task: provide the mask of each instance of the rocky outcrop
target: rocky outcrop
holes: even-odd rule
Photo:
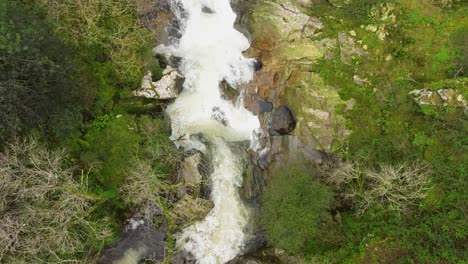
[[[414,101],[420,105],[444,106],[461,107],[467,107],[467,102],[462,94],[452,89],[440,89],[436,91],[432,91],[425,89],[420,89],[418,90],[414,90],[410,92],[410,95],[413,95]]]
[[[141,97],[156,99],[173,99],[177,97],[181,90],[182,84],[182,78],[177,71],[170,66],[166,66],[168,67],[163,71],[163,75],[161,79],[156,82],[152,82],[152,75],[150,71],[143,78],[141,88],[136,90],[133,92],[134,96]]]
[[[256,73],[252,82],[244,91],[244,101],[248,109],[259,115],[264,128],[275,136],[293,133],[306,145],[314,144],[314,148],[329,150],[333,141],[333,135],[339,131],[343,130],[343,120],[335,114],[335,106],[341,102],[335,88],[326,85],[318,74],[311,72],[314,63],[323,58],[332,57],[338,45],[338,41],[330,38],[312,41],[310,37],[319,38],[325,27],[319,18],[307,15],[303,8],[310,5],[310,1],[293,2],[284,0],[278,1],[270,1],[258,0],[256,1],[241,1],[241,7],[235,9],[240,11],[239,26],[245,28],[250,32],[251,42],[251,47],[247,52],[247,56],[253,57],[260,61],[262,66]],[[268,130],[268,126],[279,124],[271,121],[276,118],[268,111],[260,111],[259,103],[267,102],[272,104],[274,112],[279,110],[281,106],[287,105],[296,122],[291,122],[282,128]],[[290,124],[292,128],[287,128]]]
[[[354,59],[363,55],[363,50],[356,45],[354,38],[347,33],[341,31],[338,35],[338,40],[340,47],[340,59],[343,64],[351,65]]]
[[[263,173],[259,167],[252,164],[248,164],[243,176],[243,184],[241,192],[243,199],[247,201],[257,198],[261,195],[265,187],[265,181]]]
[[[166,243],[165,241],[166,235],[165,231],[158,230],[150,223],[144,220],[130,219],[128,224],[125,228],[120,240],[113,246],[105,251],[98,263],[103,264],[107,264],[111,263],[118,264],[138,264],[142,259],[163,260],[166,255]]]

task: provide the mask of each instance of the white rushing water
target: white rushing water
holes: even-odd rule
[[[236,16],[231,8],[229,0],[172,0],[174,11],[181,24],[181,37],[177,43],[171,46],[157,48],[158,52],[182,58],[179,70],[185,78],[184,89],[175,102],[168,107],[167,112],[170,118],[173,132],[171,137],[177,145],[186,149],[197,149],[212,156],[213,172],[211,176],[212,186],[211,197],[215,206],[204,220],[185,229],[177,241],[178,247],[189,252],[196,258],[198,263],[205,264],[225,263],[240,254],[246,239],[245,229],[248,222],[249,214],[239,195],[238,188],[242,185],[243,162],[242,158],[234,154],[230,147],[234,142],[251,141],[251,147],[255,145],[255,131],[260,129],[259,119],[244,108],[241,99],[235,105],[221,97],[220,82],[224,80],[232,87],[236,88],[239,84],[249,82],[253,76],[253,60],[245,58],[242,53],[250,46],[245,36],[233,28]],[[196,134],[203,134],[204,142],[197,140]]]

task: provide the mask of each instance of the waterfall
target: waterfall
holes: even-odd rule
[[[241,98],[235,103],[223,100],[219,83],[224,80],[233,88],[237,88],[240,84],[249,82],[253,77],[253,60],[245,58],[241,53],[250,47],[246,37],[233,28],[236,16],[231,8],[229,0],[172,0],[173,10],[180,23],[181,38],[172,45],[158,47],[157,51],[164,54],[181,58],[179,70],[185,79],[182,92],[175,101],[167,109],[173,131],[171,137],[179,148],[200,150],[212,157],[213,172],[211,176],[212,188],[211,198],[215,206],[205,219],[185,229],[177,240],[178,247],[190,253],[197,259],[197,263],[205,264],[225,263],[240,254],[247,237],[245,230],[249,216],[248,210],[241,200],[238,190],[242,183],[242,170],[244,166],[242,158],[234,154],[230,146],[239,142],[250,141],[252,149],[256,144],[255,135],[260,129],[259,119],[244,108]]]

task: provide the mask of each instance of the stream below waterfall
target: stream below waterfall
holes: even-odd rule
[[[256,136],[260,131],[260,124],[257,117],[244,108],[241,92],[237,102],[233,103],[222,98],[220,84],[224,79],[232,88],[238,88],[241,84],[249,82],[253,77],[253,68],[254,60],[245,58],[242,53],[249,48],[249,42],[245,36],[234,28],[236,16],[231,7],[230,0],[172,0],[172,9],[180,24],[181,37],[171,45],[157,47],[156,51],[163,54],[181,58],[181,63],[178,69],[185,79],[182,92],[166,111],[171,121],[172,131],[172,138],[177,146],[189,150],[197,149],[211,158],[213,171],[210,176],[212,187],[211,198],[215,206],[205,219],[183,230],[177,241],[178,248],[191,254],[201,264],[225,263],[242,253],[243,247],[249,236],[246,230],[249,219],[249,210],[241,200],[238,189],[242,184],[244,158],[235,154],[231,146],[250,141],[250,148],[256,150],[257,146]]]

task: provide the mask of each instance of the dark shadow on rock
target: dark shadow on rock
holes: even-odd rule
[[[279,108],[274,112],[272,117],[268,126],[268,131],[269,135],[274,136],[278,136],[287,135],[291,133],[295,128],[297,123],[297,121],[291,110],[286,106],[283,106]]]
[[[143,220],[134,220],[132,219],[130,224],[126,226],[124,231],[120,240],[116,242],[113,246],[107,249],[99,260],[98,264],[107,264],[126,260],[126,263],[139,263],[142,259],[163,260],[166,255],[166,243],[165,241],[166,235],[165,231],[155,229],[153,225]]]
[[[184,251],[180,251],[182,252],[178,252],[173,258],[172,257],[171,264],[195,264],[197,263],[195,258],[191,253]]]
[[[263,67],[263,63],[259,60],[255,60],[254,65],[254,70],[256,71],[260,71]]]

